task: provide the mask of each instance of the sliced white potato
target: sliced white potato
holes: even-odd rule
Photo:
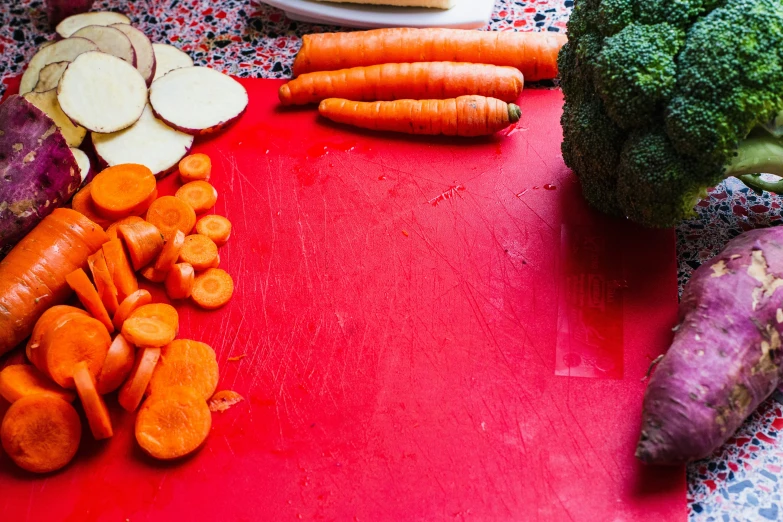
[[[32,92],[24,94],[24,98],[50,117],[60,130],[69,147],[78,147],[83,141],[87,132],[85,128],[73,124],[66,114],[62,110],[58,102],[56,89],[52,89],[44,92]]]
[[[55,30],[62,38],[68,38],[81,28],[92,25],[100,25],[107,26],[119,23],[123,23],[130,24],[131,22],[128,17],[120,13],[112,12],[88,12],[71,16],[63,20],[57,25]]]
[[[155,56],[151,41],[142,31],[128,24],[115,24],[110,26],[122,32],[130,41],[134,49],[136,57],[136,67],[142,75],[149,86],[155,74],[156,66]]]
[[[91,25],[82,28],[75,32],[71,37],[79,37],[88,39],[98,46],[98,50],[104,53],[112,55],[124,60],[134,66],[136,66],[136,54],[133,46],[130,40],[122,31],[110,26]]]
[[[147,105],[142,115],[134,125],[127,129],[115,133],[107,134],[92,133],[93,146],[100,161],[108,166],[112,166],[125,163],[136,163],[145,165],[158,177],[164,176],[176,168],[177,164],[189,151],[195,138],[188,134],[173,129],[154,116],[151,106]]]
[[[93,132],[115,132],[129,127],[139,119],[147,102],[147,86],[142,76],[131,64],[114,56],[99,52],[88,52],[77,57],[66,69],[57,87],[57,97],[63,112],[74,122]]]
[[[98,47],[92,41],[82,38],[69,38],[49,45],[37,52],[30,61],[22,77],[19,89],[19,94],[24,94],[33,90],[38,81],[40,70],[47,65],[52,63],[64,61],[73,61],[76,57],[85,52],[98,50]]]
[[[86,153],[79,149],[75,148],[70,148],[71,151],[75,158],[80,171],[81,180],[83,184],[88,178],[92,170],[91,163]]]
[[[186,67],[190,67],[194,65],[192,58],[187,54],[176,47],[171,45],[155,43],[152,44],[156,60],[156,69],[153,81],[173,70]]]
[[[174,70],[153,82],[150,88],[149,101],[156,115],[170,126],[187,133],[197,135],[205,134],[216,131],[237,119],[246,109],[248,102],[247,92],[241,84],[229,76],[215,70],[204,67],[188,67]]]
[[[32,92],[44,92],[56,88],[65,69],[70,62],[68,61],[62,61],[49,64],[42,68],[39,73],[38,81],[35,86]]]

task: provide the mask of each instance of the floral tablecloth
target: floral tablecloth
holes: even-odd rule
[[[338,30],[334,27],[299,23],[288,20],[282,12],[254,0],[140,0],[136,1],[98,0],[94,8],[125,12],[153,41],[171,43],[188,52],[198,64],[207,65],[243,77],[285,78],[290,76],[292,62],[304,33]],[[782,492],[783,443],[777,443],[783,436],[783,412],[780,404],[773,398],[763,404],[730,441],[710,459],[692,464],[688,469],[688,495],[691,521],[783,520]],[[680,289],[694,269],[717,252],[731,238],[746,229],[781,224],[781,198],[767,194],[757,195],[738,182],[729,181],[712,190],[708,198],[700,203],[697,217],[682,223],[677,229],[677,248]],[[0,0],[0,76],[4,80],[20,73],[38,45],[51,37],[41,0]],[[497,0],[488,30],[536,30],[563,31],[574,0]],[[0,95],[6,86],[0,83]]]

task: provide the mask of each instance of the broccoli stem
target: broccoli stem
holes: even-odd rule
[[[761,174],[770,174],[783,177],[783,139],[777,139],[770,135],[749,137],[741,142],[736,155],[727,167],[726,172],[727,177],[732,176],[736,177],[749,187],[755,190],[763,190],[774,193],[783,194],[783,179],[776,181],[768,181],[761,178]]]

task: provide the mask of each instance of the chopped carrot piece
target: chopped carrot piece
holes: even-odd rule
[[[166,240],[171,238],[175,232],[180,231],[187,235],[191,233],[196,222],[196,214],[192,207],[182,200],[174,196],[162,196],[154,201],[150,206],[146,215],[146,220],[156,226],[161,232]]]
[[[150,395],[165,394],[168,389],[184,386],[192,388],[205,400],[214,394],[218,381],[219,370],[215,352],[210,346],[204,343],[192,340],[178,339],[163,347],[160,360],[150,382],[148,391]]]
[[[113,332],[114,328],[108,313],[97,291],[89,279],[84,270],[80,268],[66,276],[66,282],[77,295],[80,301],[90,313],[94,317],[104,324],[109,333]]]
[[[178,314],[175,308],[169,304],[161,303],[154,303],[141,306],[128,317],[141,317],[158,319],[168,324],[173,328],[175,332],[178,332]]]
[[[165,281],[165,287],[168,297],[173,300],[180,299],[184,299],[190,297],[195,278],[195,272],[191,264],[183,263],[179,263],[174,265],[167,275]]]
[[[130,375],[121,388],[118,397],[119,404],[127,411],[135,411],[140,404],[159,359],[161,350],[158,348],[145,348],[139,353],[137,357]]]
[[[215,215],[206,215],[200,219],[196,224],[196,229],[197,233],[209,237],[218,246],[224,245],[228,240],[230,236],[232,228],[231,222],[223,216]]]
[[[179,260],[181,262],[191,264],[196,271],[201,271],[210,268],[218,255],[218,250],[217,246],[209,237],[198,234],[194,234],[186,237],[180,251]]]
[[[99,394],[102,395],[112,392],[119,388],[126,379],[132,370],[135,360],[135,351],[133,346],[129,344],[121,334],[117,334],[110,347],[103,365],[99,373],[96,378],[96,387]]]
[[[109,412],[103,399],[96,389],[96,382],[86,363],[77,363],[74,374],[74,380],[77,392],[79,396],[93,436],[96,440],[100,440],[112,437],[113,433]]]
[[[220,264],[220,255],[218,254],[213,262],[209,267],[210,268],[219,268]]]
[[[164,271],[158,270],[151,265],[150,265],[141,270],[140,275],[148,281],[155,283],[160,283],[164,282],[167,274],[168,273]]]
[[[232,356],[227,358],[227,361],[230,362],[237,362],[242,360],[242,359],[247,357],[247,354],[241,354],[237,356]]]
[[[44,375],[32,365],[23,364],[7,365],[0,373],[0,395],[10,403],[14,402],[28,395],[41,394],[55,396],[72,403],[75,398],[74,393],[59,386]]]
[[[108,168],[97,174],[90,184],[92,188],[91,194],[94,205],[98,212],[107,218],[117,220],[133,214],[143,213],[151,202],[150,197],[156,189],[156,180],[150,169],[145,166],[137,164],[122,164]]]
[[[118,229],[118,234],[123,240],[129,252],[133,268],[139,270],[147,265],[155,259],[159,255],[162,250],[164,242],[163,237],[158,229],[152,224],[145,221],[121,225]]]
[[[35,324],[32,334],[26,346],[26,355],[29,361],[38,367],[42,366],[36,363],[35,359],[40,351],[38,349],[46,332],[51,328],[55,321],[64,315],[71,313],[78,313],[86,316],[88,313],[82,309],[66,305],[55,305],[44,312]]]
[[[208,404],[210,411],[215,412],[224,412],[234,405],[244,400],[244,398],[237,392],[230,390],[222,390],[217,392],[209,399]]]
[[[130,343],[138,347],[161,347],[166,345],[174,340],[176,333],[172,327],[167,323],[158,319],[139,317],[130,317],[123,323],[122,334]]]
[[[100,215],[94,205],[91,194],[92,187],[92,183],[89,183],[73,196],[71,203],[72,209],[82,214],[89,219],[105,229],[112,224],[112,220],[106,218]]]
[[[123,300],[129,295],[138,290],[138,282],[122,243],[121,239],[115,238],[102,245],[102,248],[105,260],[113,281],[117,290],[117,296],[119,301]]]
[[[80,314],[68,314],[59,318],[45,335],[40,348],[41,352],[36,362],[42,365],[38,368],[59,385],[68,389],[74,389],[73,377],[76,365],[81,362],[87,362],[90,370],[94,374],[98,373],[103,365],[111,343],[111,337],[103,324],[96,319]]]
[[[121,225],[141,222],[145,220],[141,217],[132,215],[117,221],[113,223],[106,229],[106,233],[109,239],[114,239],[118,238],[117,228]]]
[[[123,300],[113,318],[113,323],[116,329],[120,331],[125,320],[137,309],[152,302],[152,297],[148,290],[140,289],[131,294]]]
[[[231,276],[223,270],[218,268],[211,268],[197,276],[191,292],[191,297],[196,304],[202,308],[207,309],[216,309],[226,304],[231,298],[233,294],[234,286]]]
[[[98,294],[108,313],[111,317],[115,313],[119,305],[118,300],[118,292],[108,266],[102,249],[88,257],[88,265],[93,276],[93,280]]]
[[[167,239],[163,249],[154,266],[155,269],[161,271],[166,272],[172,268],[179,258],[179,254],[185,240],[185,234],[178,229],[174,234]]]
[[[178,167],[181,181],[185,183],[199,180],[208,181],[211,174],[211,160],[208,155],[201,153],[196,153],[184,157],[179,163]]]
[[[185,387],[170,389],[158,395],[151,396],[145,401],[136,418],[135,431],[137,442],[145,452],[156,459],[165,460],[177,459],[193,453],[205,442],[211,428],[211,413],[205,400],[193,390]]]
[[[3,448],[16,465],[28,471],[36,473],[47,473],[60,469],[69,463],[77,452],[81,436],[81,424],[78,414],[72,405],[60,398],[48,395],[32,395],[21,398],[12,404],[3,419],[0,434]]]
[[[218,195],[216,190],[212,185],[205,181],[193,181],[185,184],[176,191],[175,196],[190,205],[197,214],[205,212],[214,206],[217,200]]]

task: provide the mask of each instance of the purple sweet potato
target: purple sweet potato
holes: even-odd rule
[[[52,119],[21,96],[15,95],[9,97],[0,107],[0,259],[39,222],[56,208],[69,200],[81,183],[78,165],[64,138]]]
[[[49,22],[52,28],[53,28],[62,20],[70,16],[86,12],[90,10],[95,0],[46,0],[46,9]]]
[[[783,235],[783,226],[747,232],[732,240],[720,254],[697,269],[685,288],[680,305],[680,321],[672,345],[656,368],[645,392],[641,434],[636,453],[639,460],[654,464],[678,464],[706,457],[723,444],[779,383],[781,371],[781,332],[783,328]]]

